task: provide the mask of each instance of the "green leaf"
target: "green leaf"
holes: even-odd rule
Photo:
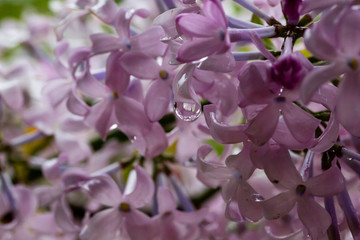
[[[219,155],[217,156],[221,156],[221,153],[222,155],[224,149],[224,145],[219,143],[212,139],[209,139],[204,142],[212,146],[213,150],[217,152],[216,153]]]

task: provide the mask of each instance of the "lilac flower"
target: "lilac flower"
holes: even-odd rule
[[[264,201],[263,203],[264,215],[266,219],[276,219],[281,217],[288,213],[294,206],[297,202],[297,212],[300,219],[307,229],[313,239],[318,239],[324,234],[331,223],[331,219],[329,215],[311,196],[322,196],[320,197],[332,196],[341,192],[345,186],[345,182],[340,170],[335,164],[328,170],[317,176],[313,177],[304,182],[292,162],[288,152],[286,151],[280,151],[278,157],[265,162],[264,169],[266,174],[271,182],[272,182],[289,190]]]
[[[181,62],[190,62],[196,60],[215,54],[221,54],[226,52],[230,46],[230,39],[227,30],[228,24],[220,1],[216,0],[204,0],[203,15],[190,13],[184,13],[177,16],[176,20],[178,32],[184,35],[192,38],[192,39],[184,42],[178,50],[177,60]]]

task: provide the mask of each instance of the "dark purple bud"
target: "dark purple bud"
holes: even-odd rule
[[[299,10],[302,3],[302,0],[282,0],[282,7],[283,12],[286,17],[289,24],[293,25],[297,25],[299,21],[300,15]]]
[[[271,73],[270,71],[272,81],[277,83],[282,86],[283,86],[287,89],[294,89],[302,80],[304,76],[304,70],[302,65],[300,61],[295,56],[291,55],[287,55],[282,57],[281,57],[275,62],[271,68]]]

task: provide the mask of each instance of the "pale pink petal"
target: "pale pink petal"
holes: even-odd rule
[[[297,197],[295,191],[288,191],[279,194],[269,199],[262,202],[262,204],[264,212],[264,217],[271,220],[280,218],[280,217],[284,216],[294,207],[297,200]]]
[[[215,105],[208,105],[204,106],[204,114],[206,122],[210,130],[211,135],[217,142],[225,144],[230,144],[242,142],[247,139],[247,137],[244,132],[245,127],[244,125],[234,126],[230,126],[222,123],[217,120],[215,115],[216,109]]]
[[[84,75],[85,76],[81,79],[80,79],[76,82],[76,86],[78,90],[87,95],[94,98],[104,98],[108,97],[111,90],[107,86],[103,84],[99,81],[95,79],[89,71]]]
[[[153,181],[147,172],[141,167],[137,165],[135,166],[136,176],[136,184],[134,190],[130,193],[124,196],[124,197],[123,201],[128,202],[132,207],[137,208],[143,207],[146,204],[150,202],[153,196],[154,192],[154,183]]]
[[[15,200],[18,204],[17,206],[18,208],[18,213],[22,219],[24,219],[28,218],[36,212],[38,201],[36,195],[29,189],[24,186],[20,185],[18,185],[14,187],[13,192]]]
[[[307,196],[297,198],[298,202],[297,209],[298,215],[301,221],[307,229],[312,239],[321,239],[325,235],[327,230],[331,223],[331,218],[327,211],[311,198]]]
[[[204,208],[199,209],[199,210],[191,212],[187,212],[175,211],[174,214],[176,220],[182,223],[189,224],[198,224],[202,221],[203,221],[206,216],[208,212],[208,209]]]
[[[115,21],[114,22],[116,31],[119,36],[121,40],[123,40],[130,37],[130,25],[133,17],[135,16],[139,16],[143,18],[145,18],[149,16],[149,11],[145,9],[135,9],[121,8],[115,17]]]
[[[120,96],[116,101],[115,108],[115,115],[120,125],[120,128],[130,136],[127,137],[142,136],[148,132],[152,128],[152,124],[147,118],[145,114],[143,105],[137,101],[127,97]]]
[[[287,103],[282,106],[282,111],[285,122],[294,138],[300,142],[305,143],[311,140],[315,137],[315,131],[321,121],[310,114],[301,109],[300,107],[293,103]]]
[[[326,197],[335,195],[341,192],[345,187],[345,180],[341,172],[341,171],[336,164],[332,164],[334,165],[332,167],[321,174],[317,176],[311,178],[307,181],[305,185],[309,190],[312,195],[317,196]]]
[[[260,146],[266,143],[273,135],[277,126],[279,118],[279,110],[275,104],[268,104],[255,118],[250,121],[249,120],[249,124],[246,129],[245,132],[251,141],[256,144]]]
[[[338,76],[345,72],[345,66],[341,64],[337,63],[333,63],[331,64],[326,66],[322,66],[314,69],[314,70],[307,74],[305,78],[303,79],[301,87],[301,99],[306,103],[308,103],[311,98],[319,88],[321,85],[332,80]]]
[[[24,98],[22,90],[20,86],[17,82],[13,80],[14,81],[6,81],[1,83],[0,88],[0,92],[2,99],[10,109],[19,110],[23,107],[24,103]]]
[[[99,133],[102,138],[105,139],[110,127],[113,123],[111,117],[113,110],[114,106],[113,106],[112,102],[106,99],[96,104],[92,107],[90,109],[85,119],[86,124],[90,126],[95,128]]]
[[[90,8],[89,9],[93,14],[101,20],[108,24],[111,24],[114,20],[115,17],[118,10],[118,6],[116,5],[114,1],[108,0],[105,0],[101,1],[97,1],[97,3]]]
[[[64,79],[60,79],[56,80],[51,80],[47,82],[46,83],[42,89],[42,95],[46,97],[50,102],[50,103],[53,107],[57,107],[60,103],[68,97],[70,92],[71,92],[72,83],[71,82]]]
[[[226,181],[233,176],[232,175],[233,170],[218,162],[210,162],[205,159],[207,155],[211,152],[212,148],[208,145],[204,145],[199,148],[197,152],[197,169],[198,167],[197,177],[203,182],[209,186],[213,188],[215,188]]]
[[[57,41],[59,41],[63,39],[63,35],[68,26],[75,20],[87,14],[88,14],[88,10],[76,10],[78,11],[73,11],[71,12],[55,26],[54,30],[55,32]]]
[[[233,71],[236,65],[236,63],[233,54],[229,51],[222,54],[220,54],[212,55],[207,58],[198,65],[198,68],[204,70],[208,70],[216,72],[224,72],[224,73]]]
[[[119,230],[121,218],[120,213],[117,208],[110,208],[112,209],[107,209],[100,212],[90,219],[86,226],[82,229],[79,236],[81,240],[114,240],[116,235]]]
[[[133,211],[123,213],[124,223],[125,228],[127,233],[132,240],[150,239],[154,239],[155,236],[159,234],[159,229],[158,225],[159,223],[154,219],[152,219],[142,212],[137,210],[133,210]]]
[[[159,211],[159,214],[167,213],[166,212],[175,210],[177,206],[177,203],[172,193],[167,188],[163,187],[159,187],[158,190],[157,195],[157,199]]]
[[[323,105],[327,108],[332,111],[335,107],[336,103],[336,97],[338,93],[338,88],[331,84],[323,84],[322,86],[318,88],[311,99],[312,103],[313,102],[319,103]]]
[[[247,180],[251,176],[255,169],[255,168],[250,158],[250,144],[246,142],[244,142],[244,146],[241,152],[236,155],[230,155],[226,160],[226,164],[228,167],[232,167],[236,169],[240,173],[243,180]]]
[[[85,116],[88,112],[90,108],[86,104],[78,95],[75,88],[74,87],[70,93],[69,92],[67,103],[66,101],[66,105],[69,111],[74,114],[77,115],[81,116]]]
[[[142,136],[136,136],[134,140],[133,141],[134,146],[138,149],[140,153],[148,159],[150,159],[162,153],[167,149],[168,145],[168,140],[164,130],[161,125],[157,122],[154,122],[151,126],[150,130]]]
[[[216,31],[216,22],[215,22],[208,18],[199,14],[189,13],[186,13],[178,15],[176,19],[177,29],[180,34],[184,34],[193,37],[210,37],[214,35],[214,31]]]
[[[121,58],[121,65],[124,69],[126,71],[130,74],[136,77],[143,79],[154,79],[159,78],[160,66],[159,66],[154,58],[148,56],[141,52],[129,52],[124,54]]]
[[[121,192],[120,192],[119,188],[113,179],[108,175],[98,175],[100,176],[95,176],[90,179],[91,180],[86,181],[86,183],[82,184],[82,188],[89,194],[92,199],[104,205],[109,206],[117,207],[117,204],[119,204],[121,200],[122,196]]]
[[[73,232],[77,232],[80,230],[78,226],[74,223],[71,213],[70,209],[66,202],[65,196],[62,196],[56,205],[54,214],[55,216],[55,218],[56,224],[66,232],[70,233]]]
[[[360,101],[360,91],[359,74],[346,73],[345,77],[341,82],[339,88],[340,88],[339,95],[335,111],[336,116],[338,120],[344,127],[348,131],[353,135],[360,136],[360,126],[359,122],[360,114],[360,105],[358,104]]]
[[[98,34],[94,34],[90,35],[90,39],[92,43],[92,53],[95,54],[100,54],[118,50],[123,47],[122,42],[115,36],[113,36],[108,34],[100,33],[96,33]]]
[[[169,106],[171,98],[171,90],[168,84],[162,80],[158,80],[151,84],[149,88],[145,97],[144,104],[145,112],[150,121],[155,122],[160,120],[169,110]]]
[[[229,116],[235,112],[238,107],[238,102],[237,90],[235,85],[231,80],[226,77],[221,77],[217,83],[216,82],[217,94],[218,102],[215,104],[217,105],[219,110],[223,116]]]
[[[159,26],[152,26],[145,31],[132,37],[131,40],[131,49],[136,51],[140,51],[145,54],[152,57],[162,56],[164,55],[168,45],[160,41],[160,39],[164,37],[164,30]]]

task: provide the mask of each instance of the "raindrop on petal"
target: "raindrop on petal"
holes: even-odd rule
[[[194,103],[184,102],[176,102],[174,106],[176,115],[181,119],[185,121],[194,121],[199,118],[199,117],[201,113],[201,105],[197,103],[193,102]]]

